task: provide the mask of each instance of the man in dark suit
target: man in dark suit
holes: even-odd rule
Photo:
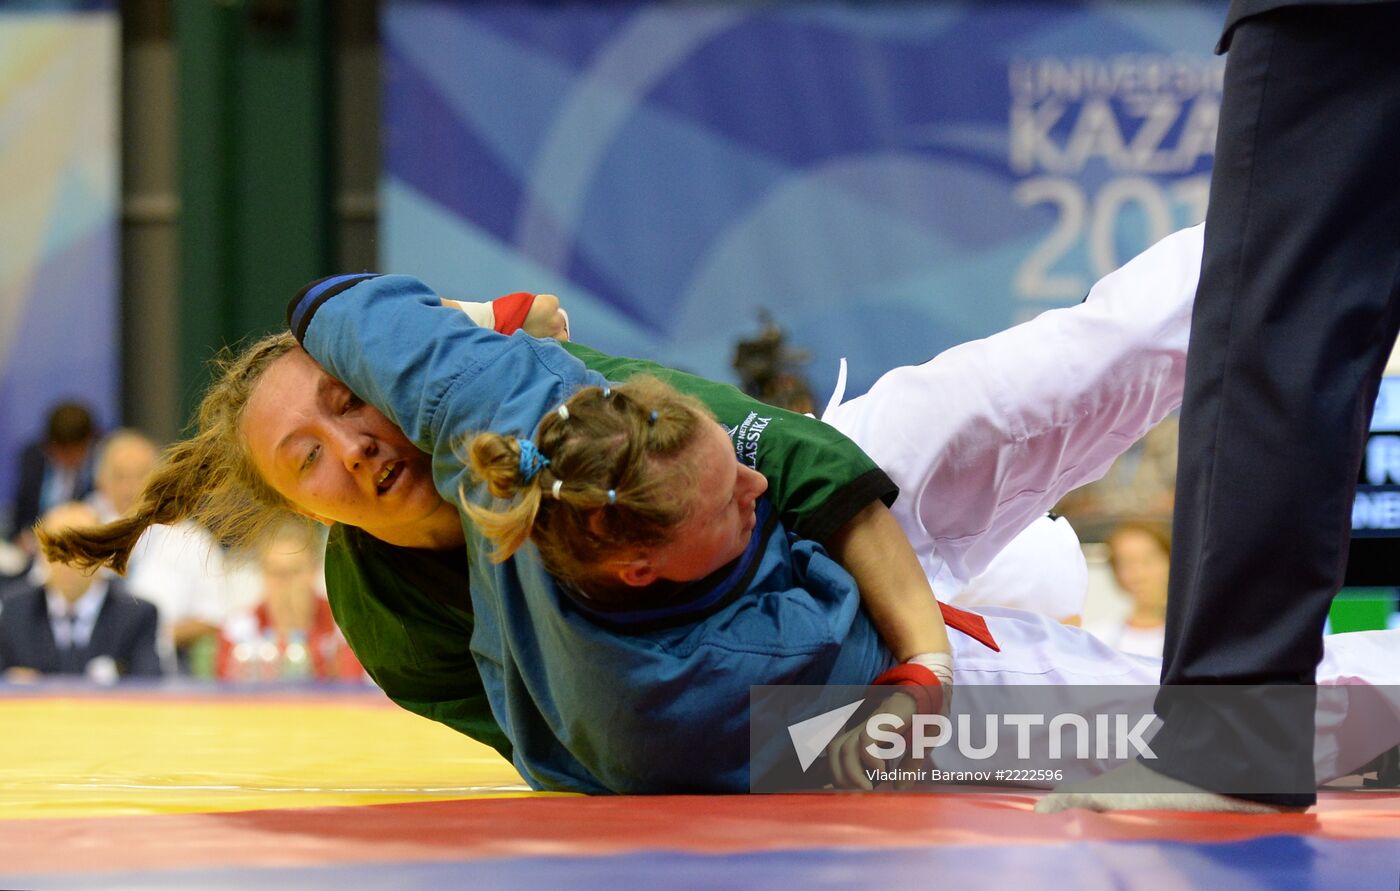
[[[42,513],[59,504],[81,499],[91,492],[93,485],[93,448],[96,436],[95,424],[89,410],[80,403],[66,402],[54,407],[47,420],[44,438],[25,447],[20,456],[11,528],[16,541],[31,555],[36,552],[30,528]]]
[[[160,666],[156,650],[157,611],[154,605],[125,593],[120,583],[63,565],[48,565],[46,583],[12,592],[5,598],[0,616],[0,670],[7,679],[22,680],[50,674],[86,675],[102,682],[124,677],[159,676]],[[97,524],[97,514],[88,506],[70,503],[51,509],[42,520],[48,529]]]
[[[1315,669],[1322,655],[1322,628],[1345,569],[1355,488],[1381,375],[1400,326],[1400,3],[1394,0],[1234,0],[1218,50],[1229,49],[1199,288],[1194,309],[1182,411],[1163,680],[1157,710],[1165,725],[1151,744],[1158,756],[1150,771],[1135,763],[1090,785],[1042,801],[1042,811],[1078,806],[1101,809],[1158,807],[1250,811],[1305,807],[1317,800],[1311,785]],[[1201,685],[1251,685],[1251,709],[1203,694]]]

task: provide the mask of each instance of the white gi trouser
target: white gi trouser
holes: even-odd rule
[[[1120,653],[1081,628],[1063,625],[1045,616],[1021,610],[993,607],[979,609],[1000,649],[997,653],[962,633],[949,631],[954,657],[954,705],[974,711],[1006,711],[1019,693],[989,688],[1024,687],[1025,711],[1045,715],[1085,711],[1089,705],[1104,708],[1118,702],[1126,711],[1136,707],[1150,713],[1160,675],[1161,659]],[[1324,655],[1317,671],[1318,697],[1316,716],[1315,771],[1319,784],[1353,772],[1380,753],[1400,743],[1400,658],[1400,630],[1343,633],[1325,637]],[[944,769],[973,769],[985,767],[953,757],[941,760]],[[1112,764],[1087,765],[1091,773]]]
[[[1081,612],[1087,575],[1077,541],[1066,523],[1053,524],[1044,514],[1070,490],[1102,477],[1113,461],[1180,403],[1191,314],[1201,264],[1203,225],[1172,234],[1098,282],[1082,304],[1054,310],[987,338],[958,345],[921,365],[900,367],[883,375],[866,394],[830,407],[822,418],[847,435],[887,472],[902,492],[891,510],[909,538],[941,600],[957,604],[964,587],[1006,550],[1007,565],[996,567],[1002,595],[992,586],[979,586],[979,604],[1013,605],[1062,618]],[[1025,530],[1028,540],[1006,549]],[[1056,577],[1046,569],[1065,567]]]
[[[1087,632],[1054,620],[1081,612],[1084,590],[1083,558],[1071,529],[1044,514],[1070,490],[1101,477],[1118,456],[1180,404],[1190,321],[1202,255],[1203,225],[1170,235],[1097,283],[1080,305],[1050,311],[989,338],[956,346],[922,365],[901,367],[882,376],[867,394],[829,408],[823,418],[859,444],[902,489],[893,510],[941,598],[954,603],[974,579],[975,604],[1002,650],[996,653],[963,634],[952,632],[956,697],[964,699],[981,687],[1033,686],[1037,712],[1071,711],[1084,705],[1083,686],[1139,686],[1125,697],[1150,698],[1160,676],[1161,659],[1119,653]],[[1400,741],[1400,631],[1330,635],[1318,670],[1317,777],[1321,782],[1346,774]]]

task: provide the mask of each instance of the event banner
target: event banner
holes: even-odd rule
[[[0,527],[8,524],[18,453],[24,444],[41,436],[49,409],[57,401],[74,398],[90,405],[100,426],[114,421],[119,381],[117,301],[119,20],[112,2],[21,2],[0,5],[0,228]]]
[[[1169,232],[1204,219],[1224,65],[1213,53],[1226,6],[1223,1],[1132,3],[646,3],[390,2],[381,20],[385,66],[382,268],[420,276],[445,295],[479,299],[519,290],[554,292],[565,301],[577,339],[601,349],[653,358],[727,380],[736,340],[754,335],[765,310],[812,359],[806,370],[821,399],[834,382],[839,357],[850,358],[849,394],[862,392],[882,372],[1084,297],[1094,281]]]

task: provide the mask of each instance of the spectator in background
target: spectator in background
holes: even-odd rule
[[[84,498],[92,490],[92,447],[97,433],[91,412],[81,403],[63,402],[54,407],[47,420],[44,438],[25,447],[20,456],[11,528],[20,547],[31,556],[35,553],[35,543],[31,528],[40,516],[54,506]]]
[[[100,682],[112,682],[119,678],[159,676],[160,666],[156,650],[157,614],[155,606],[132,596],[123,588],[121,580],[59,564],[42,564],[43,583],[14,593],[5,600],[0,617],[0,671],[7,680],[23,681],[50,674],[85,675]],[[44,528],[57,529],[94,525],[99,519],[91,507],[78,503],[67,503],[51,509],[43,517]]]
[[[1163,652],[1171,546],[1169,526],[1151,521],[1133,520],[1119,523],[1108,536],[1109,560],[1117,585],[1126,595],[1130,605],[1127,615],[1086,628],[1106,643],[1125,653],[1161,658]]]
[[[747,395],[771,405],[800,413],[814,413],[816,408],[810,387],[799,369],[810,360],[810,353],[804,350],[788,348],[786,341],[786,334],[764,309],[759,314],[763,328],[755,338],[737,341],[731,365],[740,378],[740,387]]]
[[[126,573],[126,588],[133,594],[155,604],[160,614],[159,652],[169,672],[189,673],[189,654],[202,638],[216,639],[229,611],[223,551],[208,531],[188,520],[172,525],[150,525],[133,549]],[[159,460],[156,443],[138,432],[124,428],[109,435],[96,451],[95,490],[88,500],[104,524],[129,514]]]
[[[260,601],[249,611],[236,614],[226,623],[220,643],[216,673],[221,680],[365,680],[365,674],[337,628],[324,592],[323,562],[324,540],[306,521],[296,520],[280,525],[258,550],[258,564],[262,580]]]

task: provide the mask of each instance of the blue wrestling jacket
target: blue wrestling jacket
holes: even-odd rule
[[[476,619],[470,644],[495,716],[513,744],[513,764],[535,788],[592,792],[746,791],[749,787],[749,686],[763,684],[865,684],[894,662],[860,605],[856,583],[815,541],[791,538],[765,502],[749,548],[734,564],[687,588],[677,607],[663,611],[601,614],[588,609],[545,572],[531,544],[499,566],[485,558],[490,545],[466,522],[472,603]],[[291,310],[291,327],[313,357],[364,399],[382,409],[420,447],[432,454],[436,489],[453,501],[468,472],[452,449],[463,433],[484,430],[529,436],[541,418],[579,387],[603,382],[557,344],[520,334],[509,337],[479,328],[411,277],[363,275],[324,280],[301,294]]]

